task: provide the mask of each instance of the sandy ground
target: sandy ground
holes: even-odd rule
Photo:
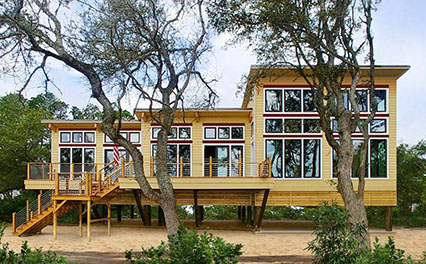
[[[92,225],[92,241],[88,242],[86,236],[86,227],[83,228],[83,237],[79,237],[78,226],[58,226],[58,240],[53,239],[51,226],[46,227],[40,235],[21,237],[12,237],[10,227],[6,229],[2,242],[8,242],[13,250],[18,250],[22,242],[27,240],[30,247],[41,247],[45,250],[51,249],[73,261],[81,263],[125,263],[124,256],[124,251],[130,249],[138,250],[142,247],[157,246],[161,240],[166,240],[166,230],[160,227],[140,228],[133,225],[113,224],[111,237],[108,237],[106,225]],[[240,263],[309,263],[312,259],[309,253],[304,249],[307,245],[308,241],[312,240],[311,230],[305,228],[293,229],[286,229],[264,228],[260,233],[254,233],[246,228],[230,228],[231,230],[214,230],[218,225],[211,225],[209,231],[215,235],[224,238],[227,242],[244,244],[243,250],[244,254],[240,259]],[[395,237],[397,247],[406,250],[406,254],[412,255],[413,259],[420,259],[424,250],[426,250],[426,228],[409,229],[396,227],[393,232],[386,232],[382,230],[371,230],[372,239],[377,236],[382,242],[387,240],[388,235]],[[238,227],[238,224],[219,222],[219,226],[230,226]]]

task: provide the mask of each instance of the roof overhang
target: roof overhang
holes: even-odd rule
[[[71,129],[95,129],[100,130],[102,122],[103,121],[97,120],[41,120],[41,123],[53,131]],[[122,129],[133,129],[137,128],[140,129],[141,127],[140,121],[134,120],[132,121],[122,121],[121,128]],[[115,123],[118,125],[118,122]]]
[[[249,117],[252,110],[251,108],[219,108],[215,109],[186,109],[184,110],[180,109],[175,112],[175,118],[179,118],[192,119],[196,120],[202,117],[215,117],[219,118],[224,117]],[[152,111],[149,109],[136,109],[135,112],[136,116],[141,120],[145,122],[152,119],[151,118],[152,113],[158,113],[160,109],[153,109]]]

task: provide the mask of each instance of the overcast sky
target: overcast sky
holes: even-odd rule
[[[383,0],[375,14],[374,25],[376,64],[381,65],[410,65],[411,69],[398,80],[398,142],[413,144],[426,137],[426,69],[424,61],[426,60],[426,20],[425,16],[426,0]],[[213,40],[213,51],[209,61],[209,71],[221,78],[215,87],[220,97],[220,107],[240,107],[242,99],[235,96],[237,86],[242,74],[247,74],[251,65],[257,62],[249,51],[241,47],[223,49],[226,37],[221,35]],[[50,88],[60,99],[71,105],[84,106],[90,101],[90,93],[88,88],[77,73],[71,72],[60,65],[53,65],[51,72],[55,82],[62,89],[60,94],[54,87]],[[0,96],[17,89],[13,80],[3,77],[1,79]],[[32,96],[44,90],[33,86],[25,95]]]

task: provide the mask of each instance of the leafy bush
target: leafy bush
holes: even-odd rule
[[[196,230],[189,231],[180,225],[177,234],[169,236],[167,245],[163,240],[158,247],[142,248],[142,253],[134,253],[132,250],[126,251],[125,256],[128,262],[128,263],[149,264],[176,264],[180,263],[195,264],[214,264],[237,263],[237,257],[243,254],[241,250],[243,246],[239,244],[234,245],[226,242],[220,237],[215,237],[210,233],[198,234]]]
[[[314,232],[316,236],[308,245],[307,249],[313,253],[315,257],[314,263],[327,263],[344,264],[348,263],[361,264],[426,264],[426,252],[424,252],[424,256],[422,260],[418,262],[413,261],[410,256],[404,258],[405,251],[395,247],[394,240],[388,236],[388,242],[383,245],[380,244],[377,236],[373,244],[374,246],[372,250],[368,249],[366,242],[360,242],[358,238],[365,235],[367,231],[366,227],[361,225],[351,226],[348,222],[348,216],[343,208],[334,203],[330,205],[326,203],[319,208],[313,219],[316,225]]]
[[[57,256],[56,253],[49,250],[47,253],[42,253],[42,248],[38,248],[34,249],[29,248],[26,241],[22,243],[21,250],[18,254],[9,249],[9,243],[1,243],[1,239],[3,236],[5,227],[0,223],[0,245],[1,245],[0,252],[0,263],[7,264],[40,264],[40,263],[47,264],[68,264],[69,262],[63,257]]]

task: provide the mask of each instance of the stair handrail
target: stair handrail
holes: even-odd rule
[[[97,189],[95,194],[102,192],[103,189],[107,188],[111,185],[112,185],[121,177],[126,177],[127,172],[129,172],[129,177],[132,171],[133,161],[130,161],[126,163],[124,157],[122,156],[121,162],[121,166],[117,167],[105,176],[101,183]]]
[[[39,195],[36,199],[30,203],[27,201],[27,206],[17,212],[13,213],[12,218],[13,227],[13,232],[16,232],[16,230],[33,219],[35,217],[42,213],[50,207],[53,203],[51,198],[54,193],[53,189],[42,192],[44,193]]]

